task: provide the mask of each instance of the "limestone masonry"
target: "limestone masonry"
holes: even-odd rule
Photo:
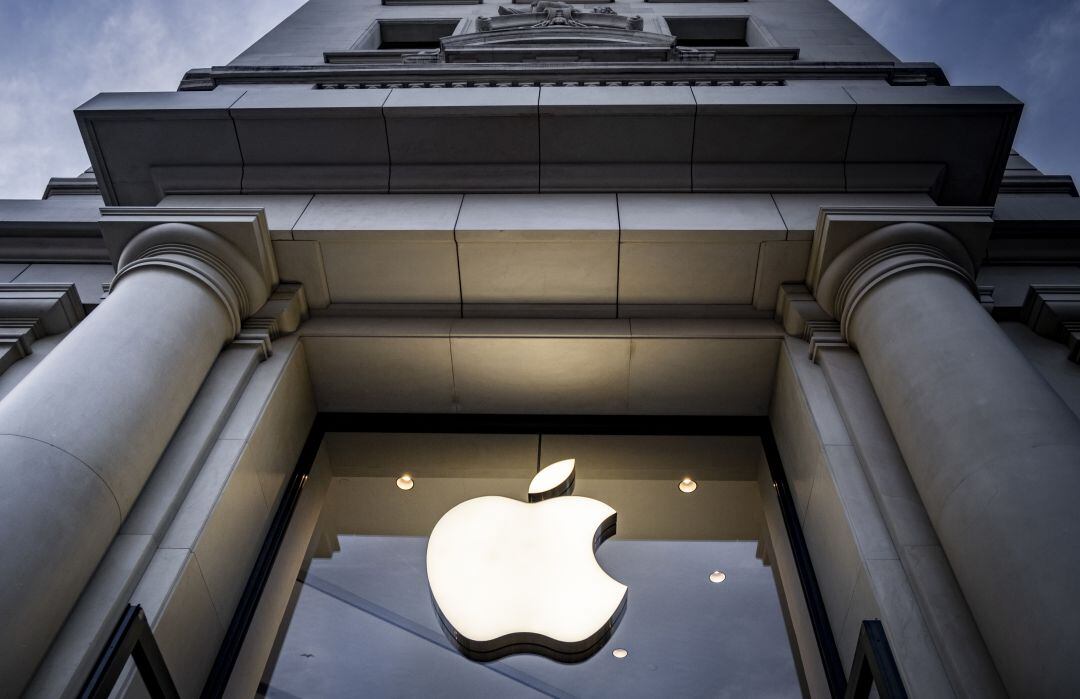
[[[128,603],[140,605],[180,696],[253,696],[272,648],[333,470],[317,459],[301,492],[289,486],[313,425],[331,414],[650,416],[768,420],[790,488],[793,520],[813,565],[775,563],[804,693],[841,697],[864,620],[880,619],[905,690],[912,697],[1080,696],[1080,365],[1080,199],[1070,177],[1043,173],[1010,148],[1024,105],[997,86],[953,86],[934,63],[902,63],[826,0],[599,2],[418,0],[311,0],[228,65],[191,69],[174,92],[102,93],[74,110],[93,169],[51,181],[41,200],[0,200],[0,620],[0,696],[68,697],[81,693]],[[280,545],[263,571],[259,562],[277,513],[285,513]],[[146,692],[130,666],[117,682],[117,696]],[[255,570],[264,585],[246,590]]]

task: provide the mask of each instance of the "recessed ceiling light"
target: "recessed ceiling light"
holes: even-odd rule
[[[402,490],[411,490],[414,486],[414,482],[411,476],[407,472],[397,479],[396,483],[398,488]]]
[[[697,487],[697,483],[689,477],[686,477],[680,482],[678,486],[680,490],[684,493],[690,493],[695,491]]]
[[[612,654],[615,658],[620,659],[626,658],[628,654],[628,650],[621,648],[616,648],[612,650]]]
[[[726,578],[726,574],[723,572],[718,570],[714,570],[709,576],[709,580],[713,583],[719,583],[723,582]]]

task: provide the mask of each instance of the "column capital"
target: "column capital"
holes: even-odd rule
[[[102,211],[101,226],[105,240],[118,271],[113,281],[113,289],[136,270],[149,267],[168,268],[188,275],[208,287],[223,303],[231,320],[234,336],[240,332],[242,323],[265,303],[278,280],[273,251],[263,209],[182,209],[127,207],[104,207]]]
[[[856,343],[850,332],[851,319],[860,302],[871,290],[894,275],[908,273],[918,270],[931,270],[953,275],[966,285],[977,298],[977,291],[974,281],[974,268],[970,261],[950,247],[943,231],[922,231],[927,235],[915,236],[905,235],[901,238],[942,238],[935,242],[895,242],[884,247],[876,247],[877,243],[888,243],[897,238],[896,233],[911,234],[912,230],[896,231],[893,226],[889,226],[864,239],[868,245],[854,245],[846,251],[823,274],[818,291],[819,300],[839,322],[839,331],[842,338],[852,344]],[[918,224],[896,224],[905,229]]]
[[[839,322],[842,337],[847,340],[851,313],[865,294],[878,283],[896,274],[920,268],[935,269],[957,275],[972,288],[978,262],[983,258],[993,222],[987,207],[824,207],[820,212],[812,248],[806,284],[823,310]]]

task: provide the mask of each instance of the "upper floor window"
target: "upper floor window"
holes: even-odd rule
[[[699,48],[732,47],[744,47],[749,46],[747,34],[748,17],[720,17],[678,16],[680,17],[664,17],[672,34],[676,37],[676,46]]]
[[[460,20],[455,18],[421,19],[407,18],[409,19],[378,19],[369,30],[352,45],[351,50],[402,50],[439,49],[441,38],[452,35]]]

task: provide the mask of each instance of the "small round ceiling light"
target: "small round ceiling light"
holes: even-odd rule
[[[621,648],[616,648],[612,650],[612,655],[617,659],[623,659],[627,657],[628,653],[627,649]]]
[[[399,489],[406,491],[411,490],[415,484],[411,476],[407,473],[403,474],[397,479],[396,484]]]
[[[689,477],[685,477],[678,485],[679,490],[684,493],[690,493],[694,492],[697,488],[697,483]]]
[[[726,574],[719,570],[714,570],[709,576],[709,580],[713,583],[719,583],[723,582],[726,578]]]

